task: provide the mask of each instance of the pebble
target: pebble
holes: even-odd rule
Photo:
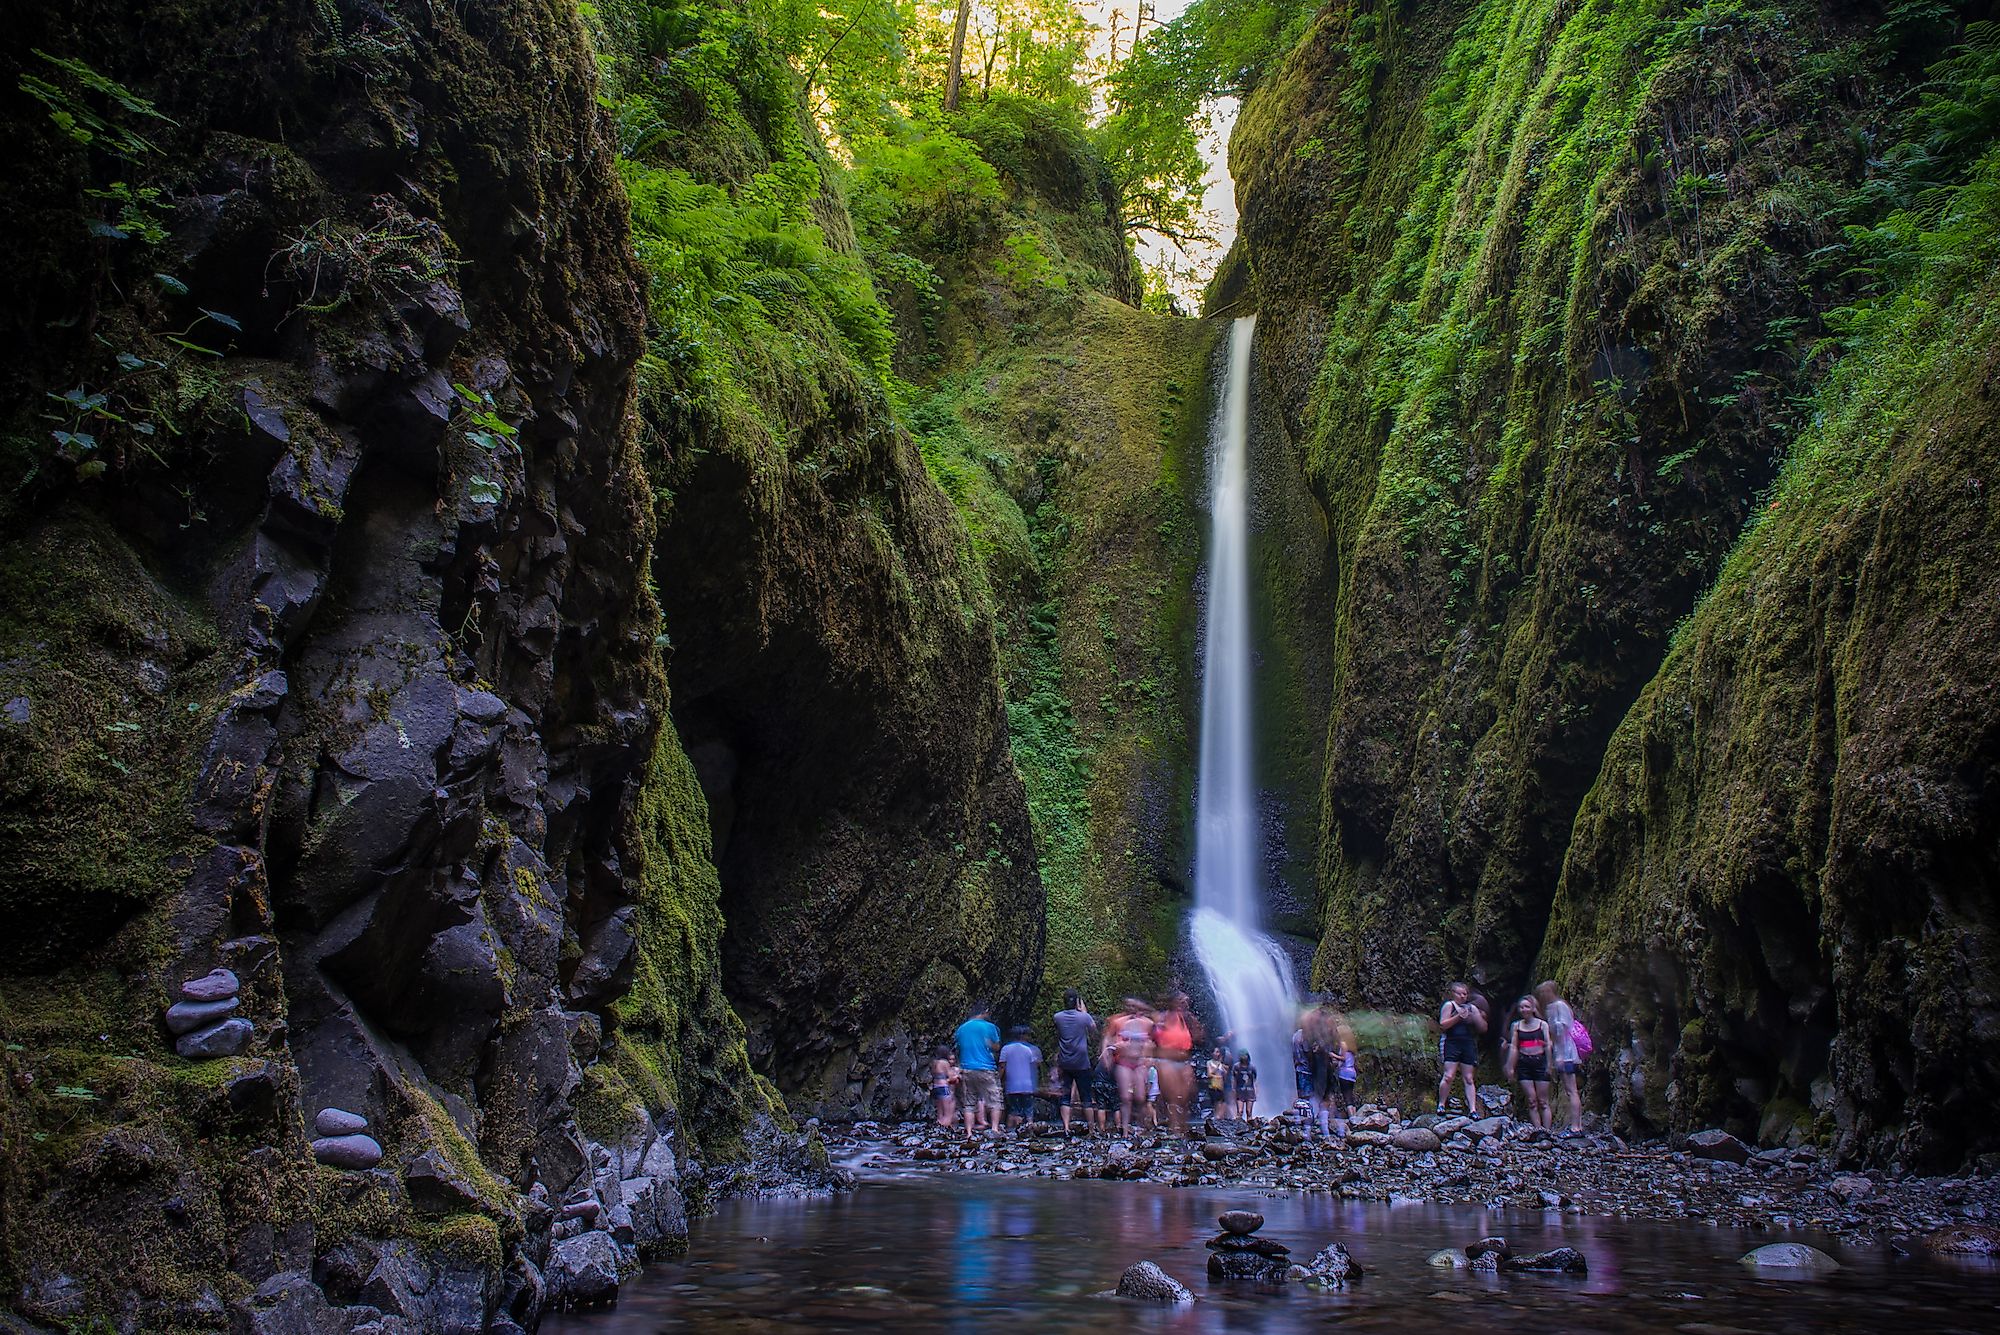
[[[321,1137],[340,1137],[362,1132],[368,1128],[369,1123],[367,1117],[336,1107],[329,1106],[320,1110],[314,1121],[315,1134]]]
[[[183,1035],[176,1041],[175,1050],[181,1057],[189,1059],[206,1059],[237,1055],[242,1052],[254,1033],[253,1027],[247,1020],[232,1018],[207,1028]]]
[[[311,1143],[312,1153],[318,1162],[336,1168],[348,1170],[363,1170],[372,1168],[382,1161],[383,1153],[380,1143],[364,1133],[315,1138]]]
[[[219,967],[200,977],[184,981],[179,988],[182,999],[193,1002],[213,1002],[236,996],[240,989],[240,981],[234,971]]]
[[[238,997],[231,996],[217,1001],[181,1001],[167,1008],[165,1018],[167,1026],[176,1037],[218,1023],[240,1007]]]

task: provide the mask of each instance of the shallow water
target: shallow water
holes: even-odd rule
[[[970,1175],[905,1174],[874,1178],[834,1199],[742,1201],[696,1221],[689,1258],[650,1264],[613,1312],[551,1319],[541,1329],[554,1335],[624,1335],[638,1332],[865,1331],[878,1333],[1012,1331],[1161,1333],[1347,1331],[1677,1332],[1704,1335],[1732,1332],[1907,1331],[1914,1335],[2000,1330],[2000,1269],[1840,1249],[1807,1234],[1770,1234],[1460,1207],[1364,1204],[1323,1195]],[[1204,1246],[1222,1209],[1255,1208],[1268,1219],[1261,1235],[1282,1242],[1303,1260],[1329,1241],[1341,1240],[1369,1272],[1351,1293],[1322,1295],[1292,1284],[1272,1292],[1206,1283]],[[1588,1256],[1589,1277],[1485,1276],[1431,1269],[1429,1253],[1492,1233],[1504,1234],[1517,1252],[1570,1244]],[[1735,1263],[1744,1250],[1771,1240],[1811,1241],[1835,1253],[1845,1268],[1826,1279],[1762,1278]],[[1103,1297],[1127,1264],[1154,1259],[1202,1299],[1193,1308],[1158,1308]]]

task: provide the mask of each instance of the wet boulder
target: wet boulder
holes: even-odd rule
[[[1588,1273],[1587,1259],[1574,1248],[1564,1246],[1526,1256],[1505,1258],[1500,1261],[1500,1270],[1508,1272],[1549,1273],[1584,1275]]]
[[[1958,1223],[1940,1229],[1925,1238],[1924,1245],[1931,1253],[1942,1255],[1987,1257],[2000,1256],[2000,1229],[1990,1225],[1975,1223]]]
[[[619,1285],[619,1256],[616,1244],[607,1233],[591,1231],[558,1241],[551,1247],[545,1275],[550,1304],[556,1311],[603,1306],[615,1301]]]
[[[1755,1248],[1740,1258],[1740,1264],[1759,1270],[1777,1270],[1807,1273],[1830,1273],[1841,1268],[1836,1260],[1818,1249],[1799,1243],[1774,1243]]]
[[[1180,1304],[1192,1303],[1194,1299],[1191,1292],[1152,1261],[1140,1261],[1127,1268],[1121,1276],[1115,1292],[1117,1296],[1141,1301]]]
[[[382,1146],[373,1138],[363,1133],[343,1136],[315,1138],[311,1143],[312,1154],[318,1162],[327,1166],[350,1171],[359,1171],[374,1168],[383,1158]]]
[[[1314,1287],[1329,1289],[1344,1289],[1359,1281],[1363,1269],[1342,1244],[1335,1242],[1327,1245],[1302,1267],[1294,1267],[1293,1278]]]

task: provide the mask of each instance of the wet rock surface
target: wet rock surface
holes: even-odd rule
[[[1150,1129],[1132,1137],[1065,1134],[1055,1125],[1033,1122],[1016,1133],[974,1142],[929,1124],[827,1130],[828,1143],[843,1157],[873,1150],[869,1163],[918,1166],[935,1171],[1143,1181],[1188,1187],[1230,1185],[1317,1191],[1352,1200],[1442,1203],[1705,1223],[1744,1229],[1812,1229],[1856,1243],[1878,1240],[1906,1251],[1921,1247],[1940,1254],[2000,1256],[2000,1230],[1984,1221],[2000,1218],[2000,1176],[1921,1177],[1839,1172],[1814,1149],[1747,1149],[1745,1162],[1707,1158],[1665,1142],[1630,1145],[1611,1134],[1554,1135],[1502,1116],[1453,1127],[1449,1119],[1435,1124],[1444,1133],[1436,1150],[1400,1149],[1393,1135],[1413,1125],[1390,1110],[1369,1107],[1354,1122],[1384,1128],[1326,1140],[1286,1120],[1245,1123],[1208,1119],[1181,1140]],[[1505,1241],[1494,1237],[1432,1256],[1432,1264],[1448,1269],[1480,1260],[1496,1271],[1508,1260]],[[1228,1230],[1243,1223],[1232,1213],[1223,1217],[1224,1237],[1249,1237]]]
[[[1159,1302],[1176,1304],[1193,1303],[1194,1297],[1188,1289],[1152,1261],[1140,1261],[1129,1267],[1121,1276],[1115,1291],[1118,1297],[1150,1302]]]

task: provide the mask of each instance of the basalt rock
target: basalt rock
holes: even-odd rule
[[[1774,1243],[1755,1248],[1740,1258],[1741,1264],[1756,1269],[1761,1269],[1825,1273],[1840,1269],[1837,1260],[1817,1249],[1800,1243]]]
[[[1187,1288],[1169,1275],[1153,1262],[1141,1261],[1127,1268],[1121,1276],[1115,1291],[1117,1296],[1142,1301],[1176,1304],[1192,1303],[1195,1299]]]

